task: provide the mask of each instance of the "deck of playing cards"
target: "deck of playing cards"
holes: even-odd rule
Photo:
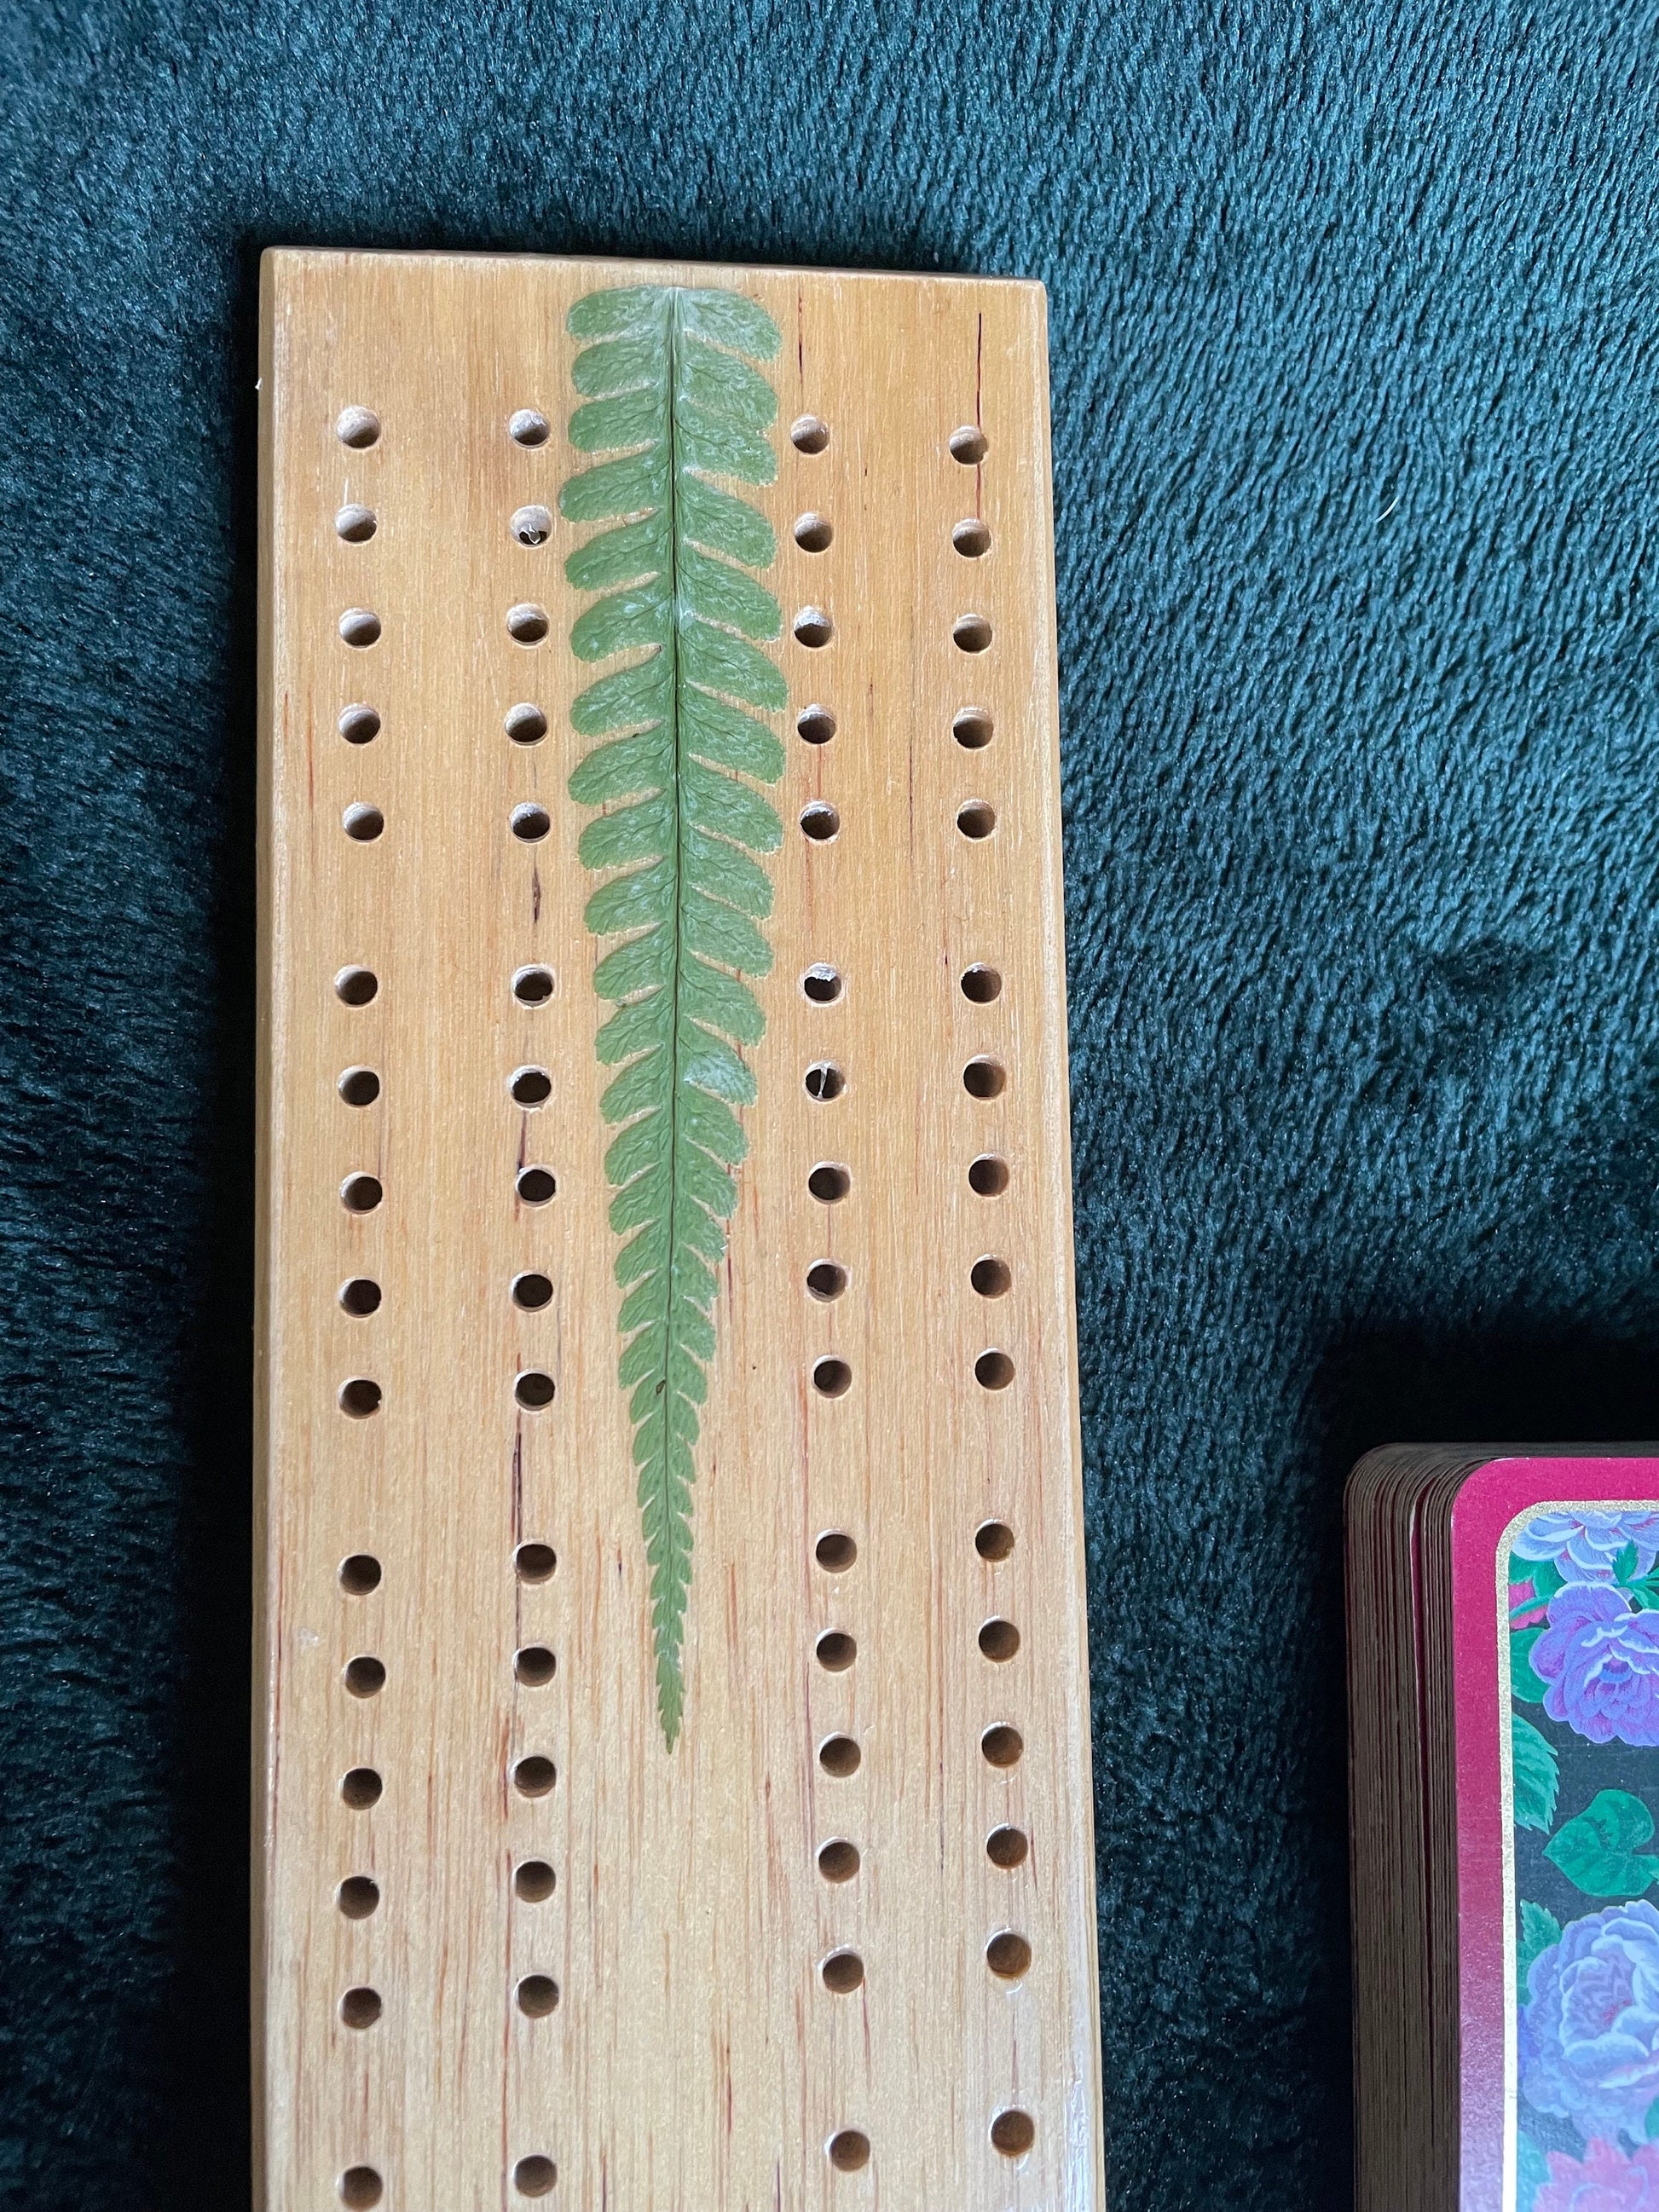
[[[1347,1495],[1347,1580],[1355,2011],[1356,2203],[1366,2212],[1648,2212],[1659,2203],[1659,1448],[1395,1447],[1370,1453],[1353,1472]]]

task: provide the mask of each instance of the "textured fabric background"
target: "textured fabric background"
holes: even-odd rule
[[[1395,1437],[1608,1438],[1655,1431],[1659,1231],[1659,623],[1655,618],[1659,13],[1628,0],[1122,0],[1046,9],[844,1],[262,6],[8,0],[0,9],[0,2203],[29,2210],[244,2203],[256,258],[270,240],[660,252],[900,267],[987,268],[1050,286],[1066,749],[1084,1403],[1092,1550],[1106,2063],[1115,2203],[1121,2212],[1346,2205],[1349,2126],[1340,1488],[1364,1447]]]

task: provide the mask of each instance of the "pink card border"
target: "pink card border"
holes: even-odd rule
[[[1514,2029],[1506,1896],[1512,1852],[1504,1723],[1507,1654],[1499,1634],[1507,1626],[1506,1594],[1498,1584],[1498,1551],[1512,1523],[1540,1505],[1639,1502],[1655,1496],[1659,1464],[1652,1456],[1559,1457],[1510,1455],[1486,1461],[1465,1479],[1454,1504],[1451,1531],[1459,1917],[1462,2212],[1509,2212],[1513,2202],[1516,2109]]]

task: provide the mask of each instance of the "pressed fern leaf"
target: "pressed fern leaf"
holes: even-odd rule
[[[755,712],[781,709],[787,696],[779,667],[758,646],[781,632],[779,603],[749,571],[770,566],[776,544],[765,517],[714,479],[761,485],[774,479],[775,392],[752,363],[776,353],[781,333],[760,306],[737,293],[637,287],[588,295],[570,310],[579,404],[568,425],[576,448],[605,457],[565,483],[559,506],[569,520],[607,524],[568,559],[571,584],[600,593],[573,625],[572,650],[587,662],[630,656],[580,694],[571,710],[578,734],[601,738],[569,779],[572,798],[605,810],[582,832],[580,859],[607,876],[586,908],[591,930],[622,939],[599,961],[595,988],[615,1008],[597,1032],[599,1060],[619,1069],[602,1097],[603,1115],[619,1128],[606,1153],[621,1298],[619,1382],[629,1393],[652,1602],[659,1718],[671,1749],[682,1723],[684,1623],[691,1571],[694,1453],[715,1338],[712,1313],[745,1140],[735,1109],[753,1103],[756,1080],[740,1050],[763,1036],[763,1012],[746,978],[767,973],[772,953],[759,927],[772,908],[771,879],[755,857],[780,845],[780,817],[750,780],[775,781],[785,764],[781,744]]]

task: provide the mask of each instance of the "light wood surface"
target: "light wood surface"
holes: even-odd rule
[[[263,269],[261,889],[255,1816],[256,2189],[267,2212],[468,2212],[532,2200],[587,2212],[1097,2212],[1103,2197],[1082,1534],[1076,1412],[1044,297],[1039,287],[980,281],[546,259],[276,252]],[[566,313],[583,294],[640,282],[735,287],[764,304],[783,331],[767,581],[784,605],[783,838],[767,925],[775,964],[698,1448],[684,1724],[665,1748],[624,1394],[570,701],[597,672],[574,658],[564,560],[589,532],[559,520],[575,350]],[[544,962],[556,979],[547,1003],[526,1008],[510,979]],[[551,1096],[529,1111],[507,1085],[516,1069],[545,1068]],[[555,516],[547,542],[515,539],[508,519],[527,503]],[[514,1194],[521,1165],[545,1165],[556,1195],[532,1206]],[[510,741],[504,718],[529,702],[547,718],[538,744]],[[832,641],[817,650],[791,635],[796,611],[827,611]],[[976,1055],[1006,1071],[989,1099],[969,1095],[963,1070]],[[515,1403],[515,1377],[543,1371],[557,1385],[540,1410]],[[833,1259],[848,1285],[832,1301],[811,1295],[807,1271]],[[818,1855],[839,1838],[858,1852],[851,1879],[826,1879]],[[953,720],[978,708],[994,723],[990,744],[955,741]],[[343,1071],[374,1070],[374,1103],[355,1107],[337,1087]],[[545,1546],[557,1567],[544,1580],[515,1573],[517,1547]],[[354,1418],[338,1401],[355,1379],[380,1386],[379,1409]],[[796,734],[796,719],[820,702],[836,717],[828,744]],[[832,1061],[846,1076],[833,1101],[809,1095],[806,1071]],[[983,1256],[1006,1263],[1010,1287],[983,1297],[970,1272]],[[539,410],[551,434],[538,447],[507,430],[517,410]],[[816,1555],[826,1533],[852,1538],[854,1562],[829,1571]],[[379,715],[371,742],[352,744],[338,719],[354,705]],[[356,1279],[378,1284],[378,1310],[354,1316],[339,1301]],[[516,642],[508,611],[544,608],[548,634]],[[515,1680],[514,1653],[550,1651],[550,1680]],[[824,799],[840,834],[813,842],[797,825]],[[552,1301],[520,1310],[510,1285],[545,1273]],[[361,842],[343,825],[354,806],[378,809],[384,829]],[[1006,1163],[1006,1190],[978,1194],[970,1164]],[[544,1863],[550,1895],[515,1893],[515,1869]],[[842,979],[832,1005],[802,987],[815,963]],[[819,1164],[843,1166],[839,1202],[811,1194]],[[344,1003],[342,970],[372,971],[370,1003]],[[798,517],[827,518],[827,550],[795,542]],[[991,625],[988,650],[952,641],[963,614]],[[516,1786],[517,1763],[552,1763],[544,1794]],[[851,1952],[856,1987],[826,1987],[823,1963]],[[855,1640],[833,1672],[815,1655],[826,1632]],[[526,803],[550,817],[539,842],[510,827]],[[988,1853],[993,1831],[1029,1839],[1020,1863]],[[378,1586],[343,1587],[343,1562],[379,1563]],[[990,1003],[960,983],[972,964],[1002,979]],[[857,1746],[856,1771],[826,1771],[820,1747]],[[379,434],[362,447],[336,426],[370,410]],[[827,1397],[815,1364],[839,1358],[851,1386]],[[343,1778],[380,1778],[378,1802],[343,1801]],[[978,519],[989,550],[965,556],[952,529]],[[380,1182],[368,1212],[342,1200],[352,1176]],[[805,453],[787,427],[805,414],[829,427]],[[978,463],[953,458],[951,434],[977,427]],[[982,1557],[988,1522],[1012,1534],[1006,1557]],[[342,617],[362,610],[377,641],[353,645]],[[959,811],[994,811],[988,836],[964,835]],[[988,1389],[976,1362],[1012,1362],[1006,1387]]]

